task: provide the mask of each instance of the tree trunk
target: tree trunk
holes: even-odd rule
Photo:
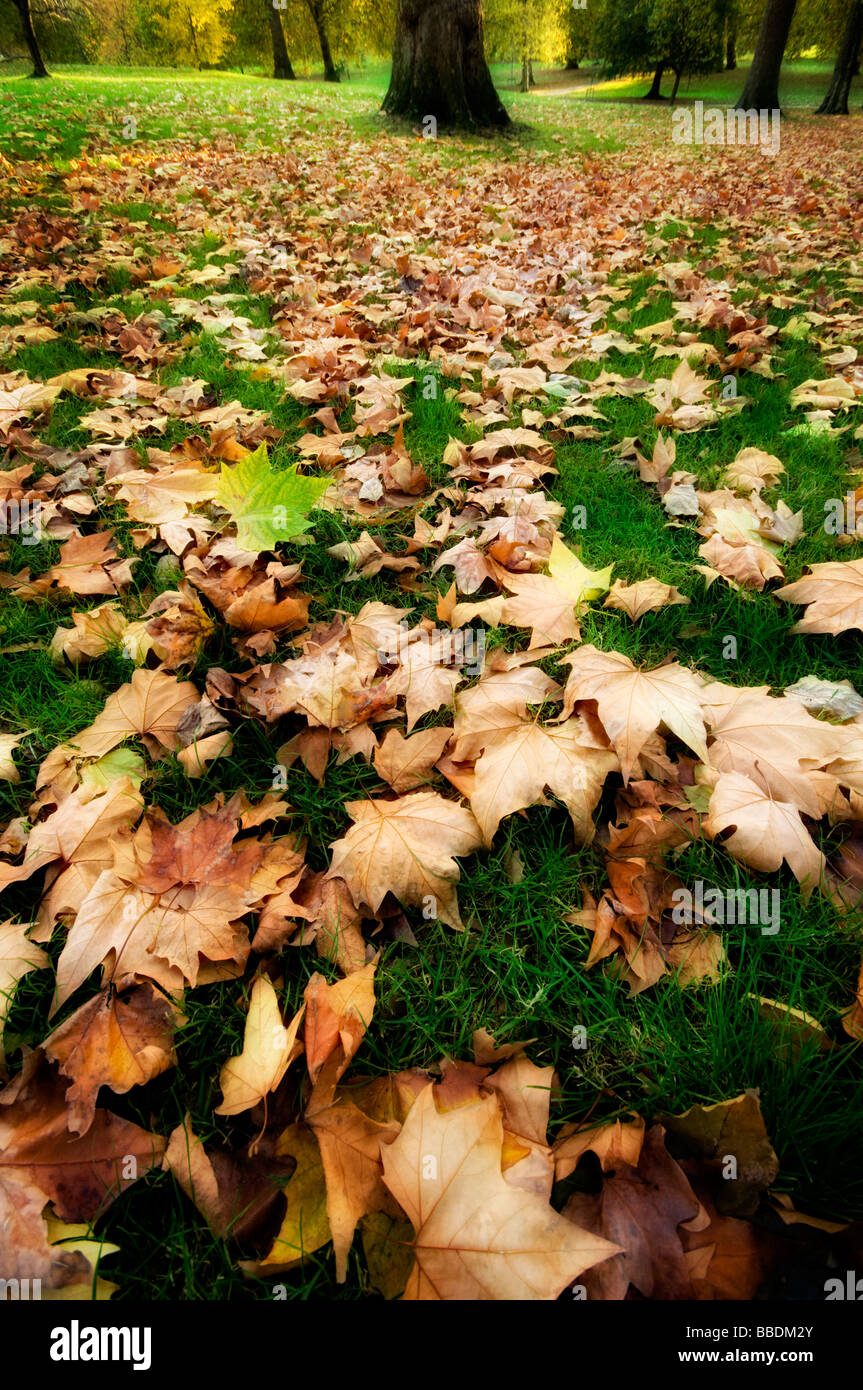
[[[736,53],[736,35],[733,31],[729,30],[726,43],[726,60],[725,67],[727,71],[731,71],[736,70],[737,66]]]
[[[323,7],[319,0],[307,0],[308,7],[317,33],[324,66],[324,80],[328,82],[339,82],[340,78],[332,57],[329,41],[324,20]]]
[[[780,70],[797,0],[767,0],[751,67],[742,93],[736,109],[774,110],[779,108],[778,86]]]
[[[579,59],[574,56],[568,56],[565,66],[567,70],[579,70]]]
[[[863,36],[863,0],[853,0],[828,90],[816,114],[849,114],[848,99]]]
[[[519,90],[523,93],[529,93],[529,83],[528,62],[527,58],[523,58],[522,63],[521,78]]]
[[[20,16],[23,33],[33,65],[32,78],[46,78],[50,75],[45,65],[33,27],[30,9],[30,0],[13,0]]]
[[[532,88],[536,85],[534,77],[532,59],[528,59],[528,79],[530,87]]]
[[[507,126],[510,119],[495,89],[484,55],[481,0],[399,0],[390,84],[382,108],[387,114],[417,119],[433,116],[439,125],[459,127]]]
[[[661,63],[655,69],[651,88],[645,95],[643,99],[648,100],[661,100],[661,84],[665,69],[665,64]]]
[[[672,106],[675,102],[682,74],[675,70],[675,78],[671,98]]]
[[[739,7],[738,0],[724,0],[725,50],[725,71],[735,71],[737,66],[736,45],[739,22]]]
[[[202,69],[201,61],[197,43],[197,37],[194,22],[190,12],[186,11],[188,19],[190,36],[196,64],[198,70],[201,71]]]
[[[276,79],[295,80],[295,75],[288,53],[280,15],[273,5],[270,0],[265,0],[268,11],[268,18],[273,50],[273,77]]]

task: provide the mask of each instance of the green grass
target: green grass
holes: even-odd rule
[[[754,1000],[762,995],[814,1014],[838,1041],[860,959],[861,923],[840,924],[821,898],[804,902],[791,875],[781,875],[782,929],[775,937],[732,926],[724,932],[732,969],[717,986],[683,991],[670,979],[635,998],[599,968],[584,972],[589,934],[563,920],[604,877],[600,849],[574,847],[568,813],[555,804],[504,821],[493,847],[464,863],[459,896],[467,932],[459,935],[408,911],[417,942],[383,942],[375,1017],[353,1072],[383,1073],[470,1054],[472,1032],[486,1026],[502,1043],[530,1036],[534,1061],[557,1066],[563,1089],[552,1124],[638,1112],[649,1119],[759,1088],[767,1127],[782,1164],[778,1185],[803,1209],[837,1220],[863,1218],[862,1099],[858,1050],[845,1040],[833,1052],[784,1057]],[[39,162],[20,189],[7,188],[10,221],[34,205],[68,216],[70,192],[62,177],[82,155],[101,177],[128,154],[145,170],[217,136],[307,150],[324,140],[346,186],[363,174],[350,166],[360,142],[389,150],[416,178],[467,184],[475,170],[543,157],[577,170],[585,153],[615,171],[610,152],[659,139],[669,113],[626,104],[643,83],[503,94],[522,127],[502,139],[442,141],[434,151],[415,139],[386,135],[376,109],[386,85],[386,65],[373,65],[336,90],[310,79],[288,86],[257,75],[61,68],[51,85],[0,77],[0,139],[10,158]],[[771,597],[705,585],[693,568],[700,539],[692,523],[670,528],[654,490],[618,464],[613,445],[637,435],[649,455],[655,437],[654,410],[642,400],[609,397],[599,403],[606,422],[601,441],[557,442],[551,492],[567,509],[562,534],[592,568],[614,563],[614,578],[656,577],[679,586],[691,603],[648,615],[637,625],[595,603],[582,623],[583,639],[649,663],[670,654],[718,680],[780,688],[808,673],[862,680],[858,637],[788,638],[794,612]],[[788,581],[837,552],[822,528],[824,499],[846,493],[851,437],[800,431],[788,394],[802,380],[827,373],[816,341],[779,337],[770,378],[740,373],[748,408],[710,428],[678,436],[677,465],[711,486],[742,446],[756,444],[782,457],[787,475],[771,496],[804,513],[804,538],[782,555]],[[18,757],[21,784],[0,782],[2,819],[27,814],[40,761],[92,720],[129,670],[116,651],[77,671],[52,666],[46,650],[56,626],[91,601],[62,598],[28,605],[4,595],[0,620],[0,717],[3,731],[30,731]],[[242,1278],[232,1251],[216,1239],[167,1174],[154,1173],[116,1202],[97,1229],[121,1248],[102,1271],[121,1286],[117,1298],[240,1299],[269,1296],[267,1284]],[[189,1112],[200,1138],[237,1149],[254,1136],[247,1119],[213,1115],[220,1067],[240,1047],[248,994],[247,980],[188,991],[177,1067],[142,1089],[110,1098],[111,1109],[165,1135]],[[287,463],[311,412],[191,324],[182,354],[157,371],[163,386],[201,376],[221,401],[238,400],[283,431],[273,458]],[[143,793],[175,821],[219,793],[269,791],[279,733],[238,720],[233,753],[191,784],[172,757],[151,765]],[[388,573],[352,584],[323,546],[359,536],[361,526],[328,514],[315,523],[316,546],[302,551],[314,622],[377,598],[434,616],[431,596],[404,595]],[[333,758],[320,786],[297,763],[288,773],[287,797],[309,842],[308,863],[325,869],[328,847],[349,825],[344,803],[379,789],[377,775],[358,759],[337,767]],[[185,186],[179,204],[157,198],[104,204],[100,216],[141,255],[175,250],[199,269],[222,243],[220,231],[176,230],[200,193]],[[680,248],[666,258],[740,269],[739,301],[783,328],[790,313],[765,302],[751,273],[757,259],[736,224],[680,216],[646,227]],[[405,442],[436,484],[447,482],[440,460],[449,437],[475,438],[444,378],[434,400],[410,388]],[[67,319],[60,339],[10,350],[0,365],[40,380],[72,367],[118,367],[116,352]],[[55,295],[29,286],[7,297],[93,309],[107,302],[131,318],[164,305],[108,261],[94,287],[75,279]],[[283,1281],[294,1299],[368,1297],[368,1280],[356,1242],[345,1287],[338,1288],[327,1249]],[[21,983],[6,1029],[7,1053],[44,1038],[53,981],[36,971]],[[612,282],[628,290],[626,332],[668,317],[672,301],[651,272],[614,272]],[[676,867],[681,878],[731,888],[756,882],[715,845],[689,847]],[[82,423],[99,402],[63,397],[39,436],[52,447],[74,450],[91,440]],[[282,956],[281,1003],[290,1015],[314,969],[337,975],[311,952],[291,949]],[[811,107],[825,80],[826,66],[802,62],[786,69],[783,103]],[[146,553],[120,606],[135,617],[166,584]],[[221,291],[257,327],[270,327],[275,304],[234,277]],[[238,206],[280,213],[292,234],[303,231],[310,209],[237,187]],[[201,689],[210,666],[244,669],[221,625],[190,676]],[[676,363],[645,350],[601,364],[624,375],[669,376]],[[13,541],[4,568],[42,573],[58,558],[54,541],[28,548]],[[682,97],[721,101],[737,93],[742,70],[683,88]],[[37,891],[28,883],[7,892],[8,913],[30,921]],[[103,508],[124,554],[135,549],[120,508]],[[164,447],[198,430],[174,421],[144,442]],[[397,550],[409,526],[398,517],[379,531]],[[803,270],[788,291],[807,306],[812,293]],[[122,141],[122,114],[140,115],[136,141]],[[388,368],[416,379],[432,369],[422,360]],[[818,281],[840,292],[843,268],[829,265]],[[522,882],[511,883],[506,868],[514,851],[525,865]],[[60,1022],[92,992],[92,981],[62,1008]],[[570,371],[591,380],[600,366],[576,361]],[[737,637],[737,660],[722,657],[727,634]],[[571,527],[574,506],[586,507],[586,529]],[[571,1046],[576,1026],[587,1028],[588,1048]],[[523,632],[489,636],[523,646]],[[189,286],[182,296],[201,300],[209,290]],[[722,350],[725,335],[699,334]],[[98,243],[99,217],[88,223]]]

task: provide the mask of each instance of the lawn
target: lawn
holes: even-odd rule
[[[79,369],[134,372],[165,391],[196,381],[210,410],[239,402],[232,454],[194,411],[133,426],[139,405],[70,389],[26,421],[26,452],[8,440],[6,471],[32,461],[35,478],[73,466],[97,442],[138,460],[188,457],[210,471],[266,438],[276,468],[317,457],[299,442],[360,423],[339,338],[386,378],[402,380],[403,448],[428,479],[427,494],[399,507],[338,506],[312,513],[311,544],[281,547],[286,564],[301,558],[311,624],[357,613],[370,602],[407,607],[433,624],[454,571],[430,565],[460,534],[417,548],[422,568],[356,577],[329,549],[370,531],[386,551],[404,557],[417,511],[430,526],[458,502],[444,453],[502,427],[540,429],[556,469],[535,485],[562,508],[559,537],[590,568],[631,584],[654,576],[688,600],[632,618],[596,599],[580,614],[581,642],[652,667],[672,658],[707,680],[781,691],[808,676],[863,687],[859,629],[792,636],[803,609],[774,596],[818,564],[863,558],[863,538],[825,530],[825,505],[860,486],[863,328],[863,120],[812,117],[830,68],[802,61],[783,72],[782,153],[674,145],[670,109],[637,103],[646,85],[540,72],[537,92],[519,95],[508,64],[494,73],[516,125],[504,136],[429,140],[385,125],[378,111],[388,69],[372,64],[335,89],[310,78],[288,85],[254,74],[60,67],[50,85],[12,74],[0,79],[0,285],[0,366],[8,389]],[[607,886],[607,836],[578,845],[567,809],[552,796],[502,820],[490,846],[460,860],[460,933],[411,904],[376,936],[375,1012],[350,1075],[377,1076],[472,1056],[472,1035],[484,1027],[502,1044],[531,1038],[530,1059],[560,1077],[550,1127],[678,1114],[756,1090],[780,1171],[772,1187],[814,1218],[863,1221],[863,1104],[858,1037],[842,1024],[856,1000],[863,921],[825,892],[809,896],[788,867],[761,874],[703,835],[674,853],[673,872],[685,883],[781,889],[781,930],[724,925],[725,965],[688,988],[673,970],[637,994],[602,961],[586,969],[591,933],[571,916]],[[19,781],[0,781],[2,822],[33,821],[40,765],[93,721],[129,677],[130,661],[117,641],[85,663],[51,657],[53,633],[106,596],[27,588],[59,563],[66,511],[51,536],[6,538],[0,635],[0,733],[22,736],[14,757]],[[152,1169],[98,1218],[97,1236],[119,1247],[102,1265],[118,1299],[269,1299],[272,1283],[240,1270],[237,1249],[217,1237],[169,1172]],[[671,513],[633,461],[672,436],[678,469],[709,493],[744,447],[766,451],[785,466],[763,496],[801,516],[799,540],[774,547],[784,578],[757,589],[705,577],[696,517]],[[237,1152],[261,1127],[248,1114],[215,1115],[222,1065],[241,1050],[256,957],[240,975],[185,990],[176,1066],[102,1104],[150,1132],[167,1136],[188,1116],[203,1145]],[[272,794],[278,749],[298,726],[268,723],[231,708],[232,749],[193,780],[173,753],[145,760],[142,797],[175,823],[218,796]],[[131,623],[179,580],[183,559],[90,468],[77,481],[84,532],[111,530],[120,555],[138,560],[113,603]],[[320,781],[298,758],[288,767],[284,791],[311,870],[325,870],[350,824],[345,805],[386,791],[373,764],[331,752]],[[519,365],[545,333],[572,325],[583,346],[564,352],[575,388],[497,390],[494,371],[460,355],[487,336]],[[55,970],[40,968],[20,980],[5,1023],[8,1071],[98,990],[98,971],[50,1016]],[[355,1240],[342,1284],[326,1243],[281,1278],[289,1298],[376,1298],[362,1244]],[[258,660],[204,597],[213,629],[179,675],[203,692],[213,669],[246,673]],[[429,273],[497,279],[505,294],[463,301],[461,319],[422,318],[419,286]],[[689,360],[715,410],[692,429],[662,417],[651,388]],[[291,943],[269,972],[288,1020],[316,970],[338,981],[336,961]],[[836,821],[807,819],[831,867],[863,816],[857,791]],[[41,873],[5,888],[7,918],[31,923],[47,885]],[[744,70],[683,85],[680,100],[724,104],[743,86]],[[858,385],[846,402],[796,403],[795,389],[842,373]],[[488,652],[524,651],[526,628],[486,622]],[[818,1021],[790,1042],[764,998]],[[399,447],[392,414],[360,439],[364,449]],[[574,640],[538,657],[541,669],[563,683]],[[421,715],[418,730],[452,724],[451,700]],[[620,780],[605,791],[596,822],[614,825]],[[287,632],[259,660],[281,662],[297,654]],[[57,966],[69,913],[43,948]],[[138,351],[120,332],[128,323],[147,331]],[[738,312],[710,318],[710,296]],[[488,589],[459,592],[461,603],[490,598]],[[332,357],[298,359],[321,341]]]

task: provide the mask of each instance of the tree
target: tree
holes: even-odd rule
[[[771,110],[779,108],[778,82],[782,62],[796,6],[797,0],[766,0],[754,56],[743,91],[737,103],[737,109],[750,110]]]
[[[295,80],[295,75],[288,52],[281,20],[281,16],[273,0],[263,0],[268,12],[268,22],[270,31],[273,53],[273,75],[275,79]]]
[[[591,42],[594,16],[593,9],[586,4],[577,7],[570,1],[566,6],[567,55],[566,60],[566,69],[577,70],[582,59],[588,55]]]
[[[327,21],[329,17],[330,6],[327,0],[305,0],[317,34],[324,66],[324,80],[330,82],[336,82],[340,80],[339,73],[333,60],[329,38]]]
[[[737,40],[739,21],[739,9],[738,0],[724,0],[725,52],[725,70],[730,71],[736,70],[737,64]]]
[[[655,99],[661,95],[660,86],[665,64],[659,62],[651,51],[649,22],[650,14],[650,0],[607,0],[598,18],[594,36],[594,45],[601,62],[603,75],[610,77],[629,75],[639,76],[649,70],[654,72],[653,84],[646,98]]]
[[[566,0],[489,0],[484,19],[487,51],[494,57],[521,63],[521,90],[526,93],[533,84],[533,62],[539,60],[553,64],[565,60],[569,47],[568,15],[571,11]]]
[[[848,100],[851,84],[858,67],[860,50],[863,39],[863,0],[852,0],[845,29],[828,90],[816,114],[848,114]]]
[[[672,104],[676,99],[682,75],[714,71],[722,64],[722,15],[720,6],[713,0],[655,0],[649,19],[650,46],[657,58],[672,70],[675,79],[671,96]]]
[[[33,26],[29,0],[12,0],[19,15],[23,34],[33,65],[32,78],[46,78],[50,75],[45,64]]]
[[[603,62],[603,73],[611,77],[625,74],[640,75],[653,70],[653,80],[646,99],[661,99],[661,82],[665,71],[671,69],[675,76],[672,100],[676,98],[681,78],[685,74],[711,71],[721,64],[722,12],[721,0],[608,0],[596,26],[594,44]]]
[[[160,0],[159,6],[154,6],[154,16],[163,44],[173,63],[190,61],[198,68],[217,63],[229,41],[229,33],[225,23],[225,14],[232,0]]]
[[[461,127],[506,126],[510,119],[495,89],[485,58],[481,0],[399,0],[390,83],[382,108],[387,114],[419,120],[432,116],[439,125]]]

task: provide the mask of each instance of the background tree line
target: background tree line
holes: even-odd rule
[[[470,0],[0,0],[0,51],[6,55],[30,52],[36,75],[45,75],[46,61],[233,68],[271,68],[275,76],[291,80],[297,67],[322,69],[327,80],[336,81],[349,66],[394,53],[394,69],[427,68],[426,83],[448,88],[451,75],[461,87],[482,87],[485,94],[470,118],[476,122],[484,115],[501,124],[501,108],[488,91],[486,60],[517,64],[523,91],[533,85],[533,64],[559,64],[574,69],[589,58],[605,77],[650,74],[646,98],[676,97],[682,78],[736,67],[738,53],[755,53],[739,105],[761,107],[778,105],[778,77],[783,58],[836,56],[836,65],[821,111],[845,113],[851,81],[859,68],[863,23],[863,0],[574,0]],[[400,102],[390,91],[388,109],[408,114],[421,99],[416,74],[409,84],[415,95]],[[453,94],[449,104],[470,104],[469,97]],[[441,33],[440,52],[433,54],[435,26]],[[471,71],[463,71],[469,46]]]

